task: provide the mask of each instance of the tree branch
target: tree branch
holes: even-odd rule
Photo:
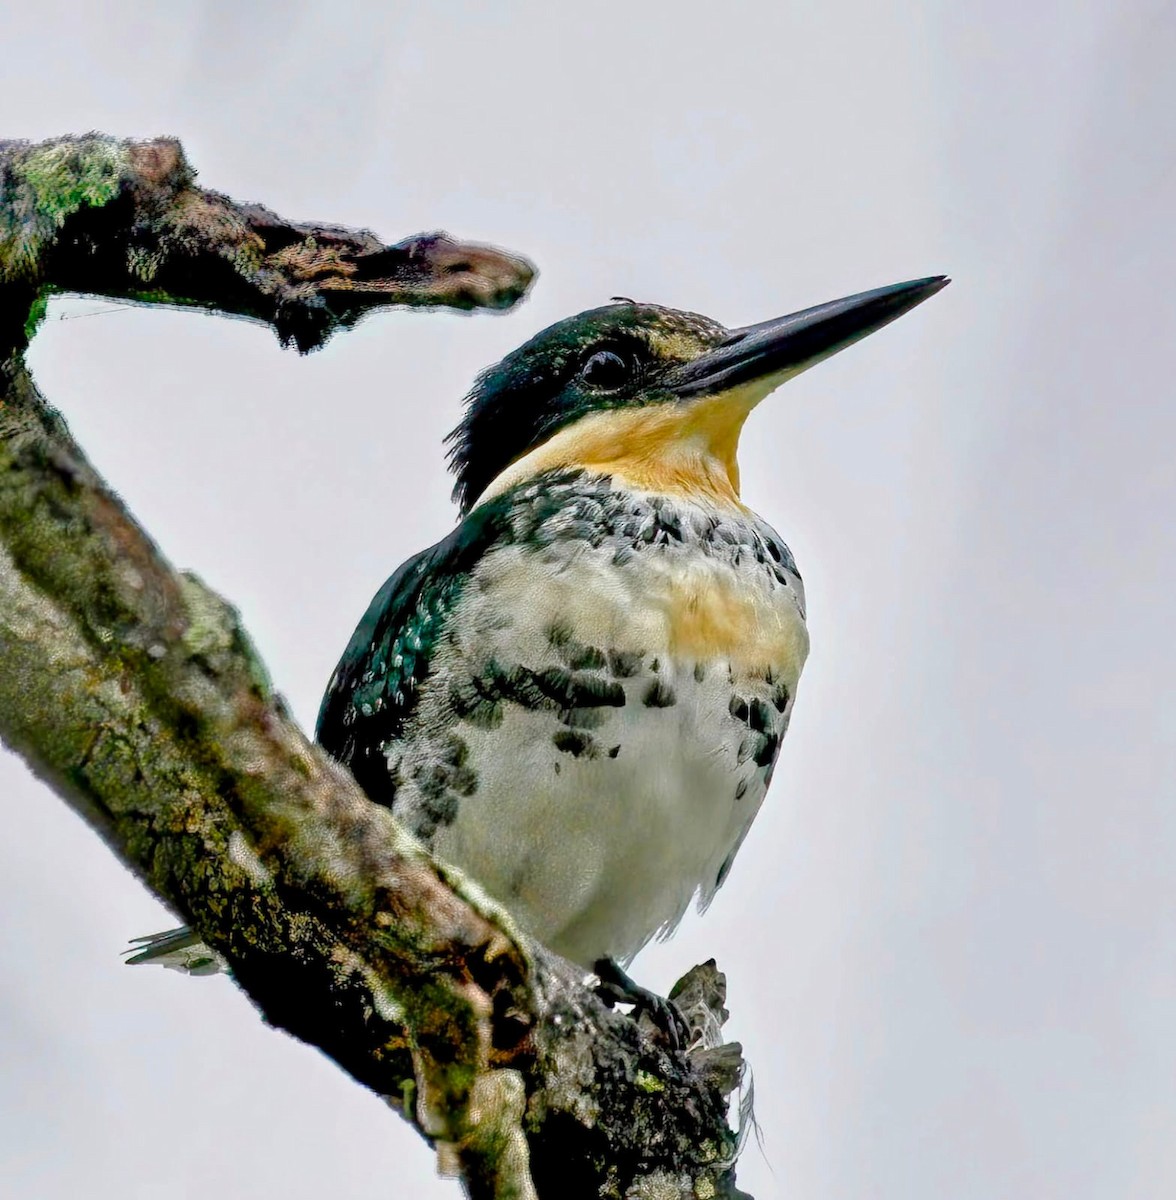
[[[268,322],[283,340],[308,351],[370,309],[391,304],[508,307],[526,291],[534,271],[519,257],[430,235],[383,247],[372,234],[292,223],[199,188],[175,141],[133,143],[93,135],[35,145],[0,142],[0,736],[230,963],[236,980],[268,1021],[323,1049],[357,1080],[385,1097],[437,1147],[440,1162],[477,1198],[734,1196],[736,1137],[726,1122],[726,1101],[743,1069],[737,1047],[715,1045],[723,1018],[722,978],[709,963],[683,980],[679,999],[701,1036],[691,1053],[673,1053],[646,1028],[602,1006],[573,968],[523,937],[471,882],[433,860],[292,723],[231,607],[191,576],[177,574],[88,462],[29,377],[22,355],[50,290],[79,291],[155,303],[194,305]]]

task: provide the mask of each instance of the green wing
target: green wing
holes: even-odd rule
[[[361,619],[331,679],[321,704],[315,737],[330,755],[347,766],[372,800],[391,806],[395,792],[382,748],[399,737],[417,702],[420,686],[429,673],[431,656],[467,578],[479,559],[509,527],[506,504],[493,503],[479,507],[450,536],[404,563],[383,585]]]

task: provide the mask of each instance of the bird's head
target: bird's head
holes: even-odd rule
[[[545,470],[575,466],[619,477],[633,486],[664,492],[690,492],[737,504],[738,472],[735,455],[740,431],[750,410],[780,384],[897,318],[945,286],[948,279],[938,276],[869,291],[744,328],[730,329],[697,314],[622,299],[555,323],[480,375],[468,398],[465,417],[449,437],[451,465],[457,477],[454,494],[464,515],[479,502]]]

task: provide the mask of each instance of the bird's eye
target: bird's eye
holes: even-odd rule
[[[600,351],[591,355],[586,361],[581,369],[581,378],[590,386],[607,389],[618,387],[626,381],[629,375],[629,364],[617,353],[610,351]]]

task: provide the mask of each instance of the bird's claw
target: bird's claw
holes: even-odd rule
[[[682,1012],[674,1002],[638,984],[612,959],[605,959],[595,963],[594,970],[597,981],[594,991],[609,1008],[621,1003],[634,1005],[634,1019],[641,1013],[645,1013],[654,1025],[665,1037],[674,1053],[685,1048],[691,1041],[691,1030]]]

